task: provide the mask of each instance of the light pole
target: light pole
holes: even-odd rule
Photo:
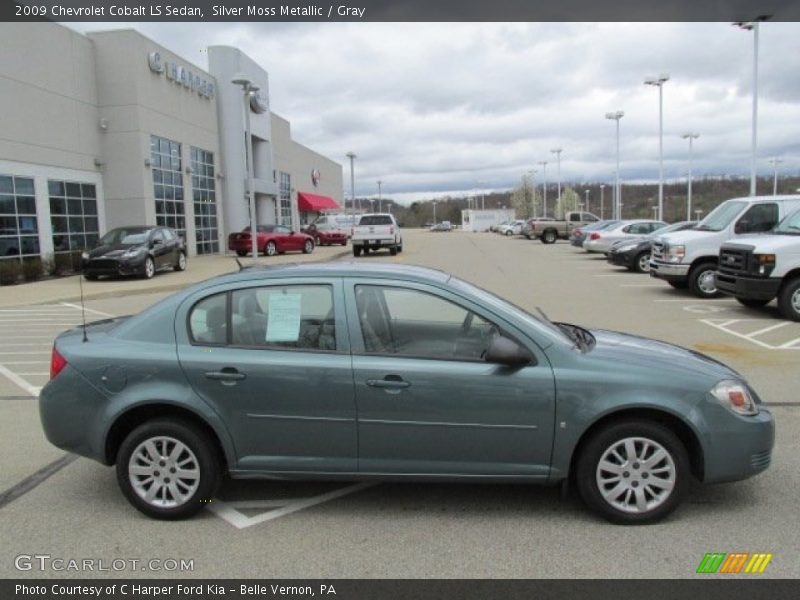
[[[602,220],[604,217],[604,192],[605,184],[602,184],[598,187],[600,187],[601,194],[600,201],[600,219]]]
[[[589,197],[590,191],[591,190],[587,189],[585,191],[585,204],[586,210],[588,213],[589,209]]]
[[[736,22],[735,25],[744,30],[753,31],[754,48],[753,59],[753,83],[751,141],[751,169],[750,196],[756,196],[756,177],[757,129],[758,95],[757,91],[758,85],[758,62],[759,30],[759,23],[769,19],[770,15],[763,15],[750,22]]]
[[[653,205],[651,208],[653,211],[653,220],[658,220],[658,207],[657,205]]]
[[[433,209],[433,225],[436,225],[437,222],[436,217],[436,207],[437,201],[435,200],[432,201]]]
[[[232,84],[240,86],[243,91],[245,124],[246,134],[246,152],[247,190],[250,218],[250,226],[252,259],[254,263],[257,261],[258,251],[257,234],[256,209],[254,187],[254,169],[252,151],[252,139],[250,115],[250,99],[260,88],[251,81],[246,75],[240,73],[235,75],[231,82]]]
[[[682,135],[682,139],[689,139],[689,160],[687,200],[687,220],[691,220],[692,208],[692,178],[693,180],[692,168],[693,140],[699,137],[698,133],[689,132]]]
[[[377,183],[378,187],[379,197],[378,201],[379,203],[378,212],[382,212],[382,181],[378,179]]]
[[[542,166],[543,176],[543,217],[547,217],[547,186],[546,171],[547,161],[539,161],[538,164]]]
[[[650,77],[646,79],[643,84],[658,87],[659,95],[659,174],[658,219],[663,220],[663,137],[663,84],[669,80],[669,74],[664,73],[657,77]]]
[[[619,110],[618,111],[606,113],[605,118],[616,121],[616,164],[615,187],[614,199],[612,213],[612,218],[617,219],[621,218],[621,191],[619,174],[620,170],[620,119],[625,116],[623,111]]]
[[[781,159],[776,157],[769,160],[770,164],[772,164],[774,169],[773,186],[773,196],[777,196],[777,183],[778,169],[778,165],[784,161]]]
[[[354,178],[354,159],[357,157],[356,154],[351,151],[346,154],[350,161],[351,190],[351,210],[354,218],[356,213],[355,208],[355,201]]]
[[[559,147],[551,150],[552,153],[556,154],[557,162],[557,201],[561,201],[561,182],[560,163],[560,159],[561,153],[563,149]]]
[[[481,211],[485,210],[485,191],[483,187],[487,182],[483,180],[480,180],[476,182],[476,183],[479,187],[481,191]]]
[[[535,174],[538,172],[534,169],[527,171],[530,176],[532,193],[531,204],[531,214],[532,218],[536,218],[536,212],[535,195],[536,191],[535,180]]]

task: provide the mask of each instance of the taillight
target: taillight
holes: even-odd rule
[[[50,380],[54,379],[67,365],[66,359],[58,352],[54,346],[52,350],[51,358],[50,371]]]
[[[576,229],[574,232],[575,236],[579,236],[582,235],[582,231],[580,229]]]
[[[592,232],[590,236],[590,240],[595,240],[600,239],[601,235],[599,233],[595,232]]]

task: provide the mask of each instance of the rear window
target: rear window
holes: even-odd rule
[[[366,225],[391,225],[393,224],[391,216],[387,215],[367,215],[362,217],[359,221],[359,226]]]

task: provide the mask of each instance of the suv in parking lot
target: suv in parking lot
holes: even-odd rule
[[[741,304],[750,307],[764,306],[777,297],[779,310],[784,317],[796,321],[800,321],[800,210],[785,218],[766,235],[742,236],[734,242],[727,242],[721,246],[715,284],[720,292],[734,296]]]
[[[718,295],[715,278],[721,245],[728,240],[746,234],[767,232],[788,214],[800,207],[800,196],[766,196],[736,198],[725,201],[712,211],[694,229],[658,236],[653,244],[650,271],[652,277],[663,279],[676,288],[688,288],[699,298],[710,298]]]
[[[529,235],[525,235],[531,239],[539,239],[546,244],[550,244],[554,243],[559,239],[568,239],[574,229],[581,227],[590,223],[595,223],[601,219],[591,213],[575,211],[576,212],[567,212],[563,220],[554,220],[549,218],[537,219],[529,223]]]

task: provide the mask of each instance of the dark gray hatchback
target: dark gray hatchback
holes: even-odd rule
[[[774,440],[773,417],[742,376],[713,359],[677,346],[624,334],[547,321],[446,273],[417,267],[331,263],[255,268],[212,279],[175,294],[135,317],[104,320],[86,326],[87,344],[80,329],[65,332],[54,341],[51,379],[40,395],[41,418],[47,438],[57,446],[110,465],[116,464],[120,489],[137,509],[156,518],[181,518],[195,513],[212,497],[224,472],[233,477],[508,481],[555,484],[572,476],[586,504],[606,518],[621,523],[651,523],[677,507],[692,478],[707,482],[735,481],[767,469]]]

